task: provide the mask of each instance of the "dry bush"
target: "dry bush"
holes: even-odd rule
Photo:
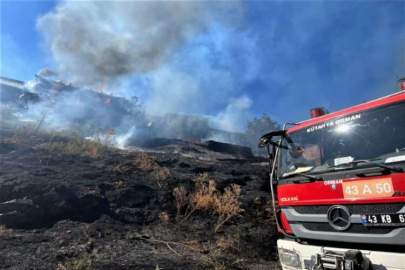
[[[158,164],[145,153],[140,153],[140,155],[139,153],[134,161],[136,161],[135,162],[141,170],[146,171],[154,170],[154,169],[158,167]]]
[[[235,184],[231,184],[231,186],[226,188],[225,189],[222,195],[216,197],[215,207],[215,211],[218,216],[217,225],[216,223],[215,232],[227,221],[234,216],[238,214],[242,211],[241,204],[238,200],[240,196],[241,191],[241,187]]]
[[[0,225],[0,236],[7,236],[11,234],[12,234],[13,230],[11,229],[7,229],[4,225]]]
[[[189,204],[191,210],[186,215],[182,222],[184,222],[194,211],[198,210],[211,213],[218,216],[215,228],[215,232],[232,217],[242,212],[241,203],[239,200],[241,189],[239,185],[233,184],[229,187],[226,187],[222,194],[218,191],[214,180],[210,180],[208,174],[200,174],[195,180],[195,191],[189,194],[187,204]],[[177,196],[181,196],[175,194],[177,205]]]
[[[218,190],[216,189],[216,185],[214,180],[208,180],[208,174],[204,173],[206,174],[201,174],[197,177],[195,181],[196,183],[196,187],[195,192],[190,195],[190,203],[194,210],[198,210],[207,211],[215,209],[215,202],[216,204]]]
[[[173,194],[175,198],[176,203],[177,215],[178,217],[181,213],[181,209],[187,204],[189,198],[188,197],[188,193],[184,187],[182,186],[173,189]]]
[[[222,250],[229,250],[234,249],[232,250],[240,251],[240,234],[236,233],[238,234],[233,234],[229,236],[221,236],[217,242],[217,246]]]
[[[165,167],[156,167],[153,174],[154,174],[154,177],[157,182],[160,188],[161,186],[160,182],[162,181],[166,181],[171,175],[171,173],[169,169]]]

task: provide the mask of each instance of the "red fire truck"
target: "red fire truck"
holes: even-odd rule
[[[379,270],[405,270],[405,83],[401,83],[402,91],[382,98],[333,113],[328,113],[322,108],[311,109],[311,119],[297,124],[290,122],[284,125],[283,130],[271,132],[261,137],[259,147],[267,147],[269,155],[270,175],[270,183],[278,230],[283,236],[277,243],[280,262],[284,270],[300,269]]]

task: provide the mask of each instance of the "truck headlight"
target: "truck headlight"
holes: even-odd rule
[[[299,254],[295,251],[293,250],[289,250],[280,248],[278,251],[279,251],[279,255],[281,263],[288,267],[294,268],[297,269],[302,269],[300,258]]]

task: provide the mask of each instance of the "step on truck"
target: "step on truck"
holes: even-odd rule
[[[401,90],[394,94],[333,113],[327,113],[324,108],[311,109],[311,119],[296,124],[291,122],[285,124],[282,130],[271,132],[262,136],[259,147],[267,147],[269,156],[270,184],[277,227],[282,237],[277,242],[279,260],[284,270],[307,269],[313,270],[324,269],[349,270],[405,270],[405,264],[405,80],[400,81]]]

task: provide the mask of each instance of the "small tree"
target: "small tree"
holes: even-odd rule
[[[138,97],[134,96],[133,96],[129,99],[128,104],[128,109],[127,107],[128,112],[133,118],[134,120],[138,120],[138,121],[144,118],[145,109],[139,101]]]
[[[272,120],[271,117],[266,114],[263,114],[260,118],[256,118],[256,117],[249,121],[245,124],[245,133],[246,141],[249,147],[251,147],[253,152],[259,153],[263,153],[266,151],[258,148],[258,144],[261,136],[265,134],[274,130],[277,130],[281,128],[279,124],[275,121]]]

